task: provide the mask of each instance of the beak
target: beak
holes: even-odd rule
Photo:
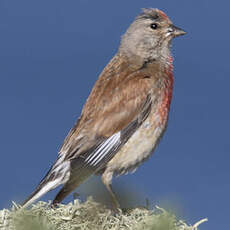
[[[185,31],[173,25],[170,25],[168,32],[169,32],[174,36],[172,37],[182,36],[180,35],[184,35],[187,33]]]

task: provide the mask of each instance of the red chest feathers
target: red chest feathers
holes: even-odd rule
[[[161,119],[161,122],[163,122],[167,121],[172,97],[173,85],[174,80],[173,77],[172,67],[170,67],[169,70],[166,71],[166,73],[168,77],[164,79],[163,83],[164,85],[162,93],[162,98],[160,102],[160,105],[158,111],[159,114]]]

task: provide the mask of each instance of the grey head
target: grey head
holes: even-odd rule
[[[165,13],[157,9],[143,9],[143,12],[139,15],[138,15],[134,21],[130,26],[122,38],[120,47],[118,52],[124,55],[132,61],[137,62],[146,62],[155,60],[156,61],[163,61],[168,60],[168,57],[170,57],[170,46],[172,38],[186,34],[183,30],[173,25],[171,21]]]

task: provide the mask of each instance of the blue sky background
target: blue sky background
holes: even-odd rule
[[[114,1],[72,0],[65,1],[57,0],[0,0],[0,136],[1,150],[0,173],[1,184],[0,195],[0,208],[9,207],[11,200],[22,201],[35,187],[56,158],[56,154],[65,137],[79,115],[82,107],[91,89],[99,74],[117,50],[121,36],[142,7],[156,7],[165,11],[176,25],[187,31],[187,35],[174,40],[173,45],[175,85],[168,129],[154,156],[137,170],[135,174],[124,176],[114,180],[114,188],[127,193],[135,193],[138,201],[143,204],[145,197],[150,199],[151,203],[174,209],[180,217],[191,223],[208,216],[209,222],[201,226],[201,230],[227,229],[229,225],[230,166],[230,152],[229,129],[230,122],[229,91],[230,80],[229,47],[230,36],[229,23],[229,13],[230,3],[226,1],[196,0],[192,1],[176,0],[157,0],[153,1],[141,0],[118,0]],[[97,178],[82,186],[77,191],[87,195],[104,193],[100,180]],[[42,200],[53,199],[57,189],[42,198]],[[66,202],[72,200],[70,195]],[[92,185],[98,187],[93,189]]]

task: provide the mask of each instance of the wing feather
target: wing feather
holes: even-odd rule
[[[59,154],[65,154],[65,160],[72,162],[71,167],[76,169],[80,175],[80,170],[97,171],[104,167],[107,163],[127,141],[140,126],[146,118],[151,109],[152,99],[150,95],[154,82],[154,78],[146,77],[151,74],[140,69],[138,70],[132,69],[125,61],[115,57],[107,66],[97,81],[82,111],[81,117],[75,126],[66,138]]]
[[[88,171],[89,169],[95,172],[96,172],[104,167],[109,161],[119,150],[128,140],[136,130],[137,130],[147,117],[151,109],[151,105],[152,105],[151,101],[150,96],[147,96],[146,100],[143,105],[143,107],[141,113],[137,116],[135,120],[133,121],[126,127],[122,130],[114,134],[110,137],[102,139],[101,137],[95,145],[95,146],[82,153],[77,157],[81,157],[81,164],[81,168],[80,166],[81,172],[85,167]],[[74,160],[75,164],[76,162],[76,157]],[[78,170],[79,168],[79,163],[78,165]]]

